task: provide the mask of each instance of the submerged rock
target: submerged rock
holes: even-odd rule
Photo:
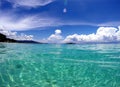
[[[21,64],[17,64],[15,67],[18,69],[22,68],[22,65]]]

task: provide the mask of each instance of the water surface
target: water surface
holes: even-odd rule
[[[0,87],[120,87],[120,44],[92,44],[78,45],[52,44],[32,44],[4,43],[0,43]]]

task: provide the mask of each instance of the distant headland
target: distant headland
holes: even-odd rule
[[[30,40],[16,40],[5,37],[7,36],[1,33],[0,34],[0,42],[15,43],[41,43],[39,42],[38,42]]]
[[[18,42],[16,40],[8,38],[3,34],[0,33],[0,42]]]

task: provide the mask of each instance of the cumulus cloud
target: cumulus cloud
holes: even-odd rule
[[[65,38],[63,42],[66,43],[71,43],[69,42],[75,43],[79,43],[94,42],[120,42],[120,25],[118,28],[112,27],[99,27],[96,33],[94,33],[87,35],[83,35],[85,34],[81,35],[77,34],[69,35]]]
[[[24,7],[28,7],[33,8],[40,6],[44,6],[54,1],[55,0],[6,0],[11,3],[12,3],[14,7],[22,7],[20,6]]]
[[[23,33],[19,34],[21,35],[18,35],[16,39],[19,40],[33,40],[33,35],[27,35]]]
[[[56,30],[55,31],[55,35],[59,35],[63,32],[62,31],[58,29]]]
[[[106,42],[104,43],[113,42],[120,42],[120,26],[117,27],[119,28],[113,27],[99,27],[96,32],[97,33],[87,34],[89,35],[83,34],[77,34],[69,35],[65,38],[63,38],[61,34],[62,34],[62,31],[58,29],[54,31],[56,32],[55,33],[49,36],[48,39],[41,40],[43,41],[41,42],[54,43],[99,43],[104,42],[102,43]]]
[[[19,36],[17,33],[18,32],[14,32],[3,29],[0,29],[0,33],[4,34],[5,35],[9,38],[17,40],[33,40],[33,35],[27,35],[23,33],[22,32]]]
[[[62,31],[60,29],[56,29],[58,30],[55,30],[55,33],[49,36],[47,40],[48,42],[49,43],[61,43],[61,42],[63,38],[61,35]]]

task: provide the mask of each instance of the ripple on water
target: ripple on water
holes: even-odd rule
[[[2,58],[2,60],[0,60],[0,87],[119,87],[120,85],[120,67],[119,69],[120,63],[119,58],[118,49],[120,45],[103,45],[105,44],[99,45],[54,45],[56,46],[47,44],[42,45],[28,44],[29,45],[23,44],[6,44],[4,49],[5,49],[5,54],[0,54],[0,58]],[[9,49],[9,50],[6,49],[10,48]]]

